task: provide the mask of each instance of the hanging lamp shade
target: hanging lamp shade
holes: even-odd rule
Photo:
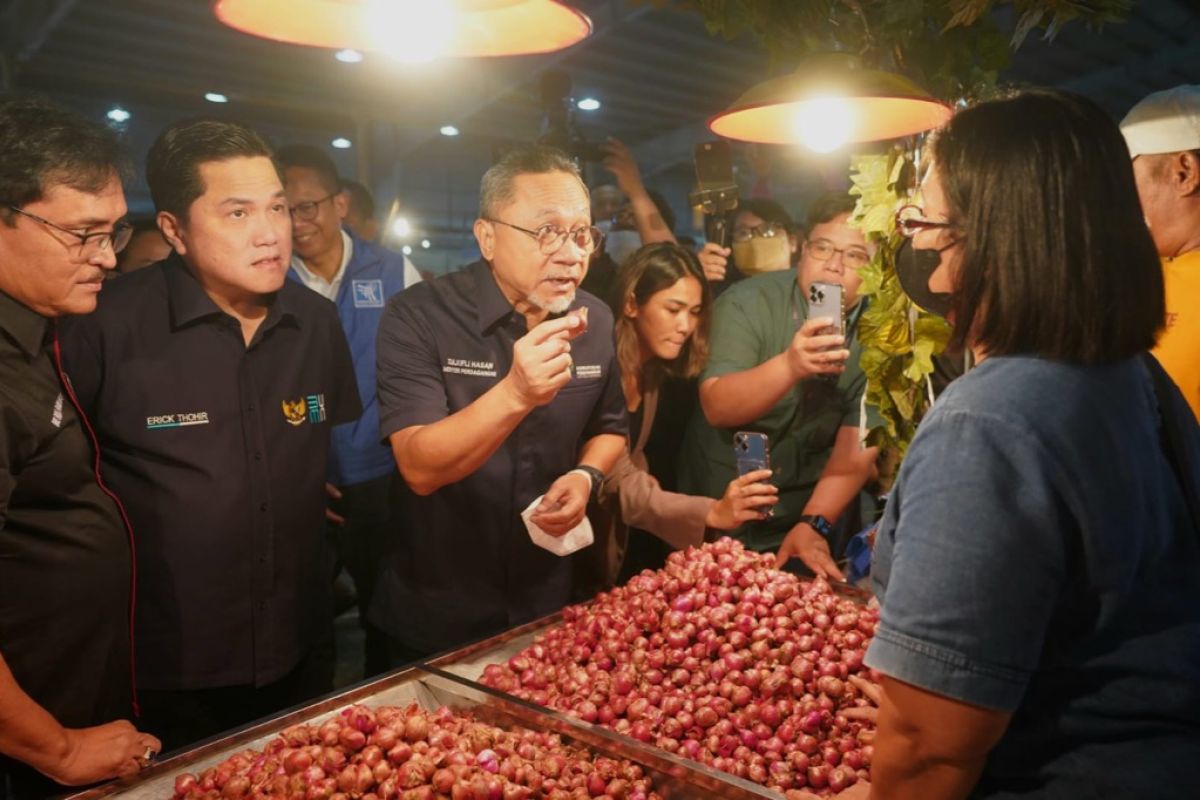
[[[388,50],[392,41],[403,40],[427,43],[439,39],[438,56],[457,57],[499,56],[544,53],[563,49],[586,38],[593,31],[589,17],[555,0],[215,0],[214,9],[219,21],[242,32],[278,41],[309,46],[370,51]]]
[[[807,143],[815,149],[824,150],[845,142],[869,142],[901,137],[937,127],[950,118],[952,111],[949,105],[933,97],[907,78],[893,73],[864,68],[856,57],[848,54],[831,53],[813,56],[805,60],[794,73],[765,81],[749,89],[727,109],[710,120],[709,127],[716,135],[737,140],[775,144]]]

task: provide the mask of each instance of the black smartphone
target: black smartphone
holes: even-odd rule
[[[735,185],[733,170],[732,151],[729,142],[721,140],[698,143],[694,149],[694,160],[698,190],[703,191],[715,189],[724,189]]]
[[[770,469],[770,456],[769,439],[767,435],[757,432],[739,431],[734,434],[733,442],[737,473],[739,477],[758,470]],[[769,507],[763,510],[766,517],[773,517],[773,507]]]
[[[738,207],[739,193],[734,179],[732,151],[728,141],[721,140],[697,143],[694,149],[694,162],[697,180],[697,190],[690,194],[691,205],[701,209],[705,216],[705,239],[724,247],[729,246],[730,234],[729,213]]]

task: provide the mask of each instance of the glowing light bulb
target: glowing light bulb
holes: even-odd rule
[[[123,123],[127,121],[131,118],[130,112],[118,106],[116,106],[109,110],[106,115],[107,119],[115,123]]]
[[[458,128],[452,125],[445,125],[440,128],[440,133],[445,136],[450,137],[458,136],[460,132]]]
[[[412,254],[412,247],[408,245],[403,245],[402,250],[403,254],[407,256]]]
[[[342,137],[336,137],[331,142],[331,146],[337,149],[348,149],[352,146],[352,142],[348,138]]]
[[[216,92],[207,92],[204,96],[207,101],[218,104],[223,104],[228,102],[228,98],[225,94]]]
[[[812,150],[821,153],[832,152],[846,143],[850,138],[855,126],[854,114],[848,102],[840,98],[819,98],[799,103],[793,119],[793,130],[797,139]]]
[[[412,231],[412,226],[408,219],[404,217],[397,217],[393,222],[391,228],[393,235],[399,238],[405,238],[411,235]]]
[[[457,22],[453,3],[427,0],[369,0],[367,22],[375,47],[394,60],[406,63],[424,63],[442,56],[448,48]]]
[[[361,63],[364,59],[363,54],[357,50],[346,48],[336,52],[335,58],[342,63]]]
[[[580,110],[589,111],[594,111],[600,109],[601,105],[600,100],[589,97],[588,98],[584,98],[578,101],[577,106]]]
[[[421,242],[421,247],[424,249],[429,249],[431,246],[431,241],[428,239],[423,239]]]

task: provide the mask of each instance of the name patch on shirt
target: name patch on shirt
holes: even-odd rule
[[[494,362],[486,362],[463,359],[447,358],[442,371],[446,373],[486,377],[496,377],[497,373]]]
[[[602,365],[584,365],[580,364],[575,366],[575,377],[579,379],[600,379],[602,376]]]
[[[358,308],[381,308],[385,306],[382,280],[378,279],[371,280],[352,280],[352,286],[354,306]]]
[[[316,424],[326,421],[327,417],[324,394],[313,394],[294,400],[281,400],[281,406],[285,420],[292,426],[298,426],[307,421],[312,424]]]
[[[63,405],[64,399],[62,393],[59,393],[52,410],[51,423],[55,428],[60,428],[63,420]]]
[[[210,421],[207,412],[191,412],[148,416],[146,420],[146,429],[174,428],[209,424]]]

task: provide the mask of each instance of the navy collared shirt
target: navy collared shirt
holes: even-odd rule
[[[519,514],[560,476],[575,466],[583,443],[605,432],[625,436],[628,422],[614,353],[612,313],[602,301],[580,291],[572,308],[588,307],[588,330],[571,343],[576,375],[549,404],[533,410],[477,472],[424,498],[403,490],[401,499],[408,525],[398,533],[397,551],[381,577],[372,614],[380,626],[409,647],[427,651],[445,649],[555,611],[570,599],[571,562],[533,545]],[[384,437],[409,427],[434,423],[464,409],[500,381],[511,368],[513,344],[528,332],[526,322],[502,294],[487,263],[480,261],[456,273],[411,288],[391,299],[380,326],[377,369],[381,433]]]
[[[270,683],[284,676],[309,651],[329,619],[330,557],[324,539],[325,478],[331,426],[356,419],[361,410],[348,348],[332,303],[296,284],[285,281],[248,348],[238,322],[215,305],[177,256],[105,285],[97,311],[64,327],[63,344],[66,370],[100,437],[103,479],[122,497],[131,518],[138,547],[136,643],[139,685],[149,689],[174,690]]]
[[[93,448],[53,364],[51,322],[0,291],[0,651],[19,686],[66,727],[86,727],[131,715],[129,656],[130,539],[115,502],[103,492],[95,477]],[[4,791],[5,759],[0,756],[0,796]]]

